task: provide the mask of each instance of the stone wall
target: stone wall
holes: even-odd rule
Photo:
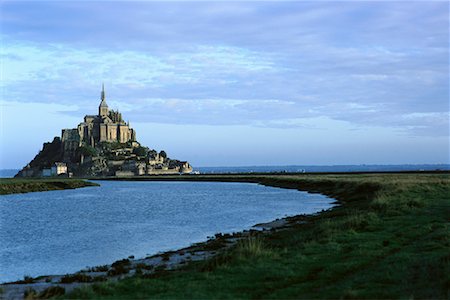
[[[136,174],[132,171],[125,171],[119,170],[115,172],[115,176],[120,177],[128,177],[133,176]]]
[[[61,138],[63,150],[65,152],[71,152],[76,151],[76,150],[80,145],[80,136],[78,130],[79,129],[63,129],[62,131]]]

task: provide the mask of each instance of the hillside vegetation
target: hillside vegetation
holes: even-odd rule
[[[281,230],[256,234],[239,242],[235,246],[206,261],[189,263],[186,267],[173,271],[160,270],[151,275],[137,276],[116,282],[100,283],[78,289],[63,297],[77,299],[138,299],[147,298],[170,299],[229,299],[346,298],[419,298],[448,299],[450,279],[450,243],[449,239],[450,193],[450,176],[445,174],[374,174],[370,175],[309,175],[287,176],[188,176],[164,177],[164,180],[193,180],[258,182],[266,185],[318,192],[334,197],[341,205],[316,215],[306,217],[290,218],[291,226]]]

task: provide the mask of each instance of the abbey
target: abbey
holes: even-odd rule
[[[86,115],[84,118],[84,122],[80,123],[76,129],[63,129],[61,134],[63,146],[66,151],[74,150],[83,144],[94,147],[101,142],[116,142],[121,143],[136,142],[136,132],[122,118],[120,111],[109,110],[105,97],[104,85],[103,84],[101,94],[101,101],[98,110],[98,115]]]

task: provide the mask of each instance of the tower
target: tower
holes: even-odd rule
[[[101,101],[100,105],[99,106],[99,115],[102,117],[108,116],[109,111],[108,106],[106,102],[105,97],[104,84],[102,84]]]

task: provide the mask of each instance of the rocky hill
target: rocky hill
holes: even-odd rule
[[[73,129],[63,129],[60,137],[55,137],[52,142],[44,143],[43,148],[28,165],[18,172],[15,177],[75,176],[79,177],[112,176],[137,176],[144,175],[188,173],[192,172],[192,168],[188,162],[169,158],[165,151],[157,151],[141,145],[136,139],[136,131],[130,127],[129,122],[123,121],[121,112],[108,109],[105,98],[105,92],[103,87],[101,94],[101,101],[99,107],[98,115],[86,115],[83,122]]]

